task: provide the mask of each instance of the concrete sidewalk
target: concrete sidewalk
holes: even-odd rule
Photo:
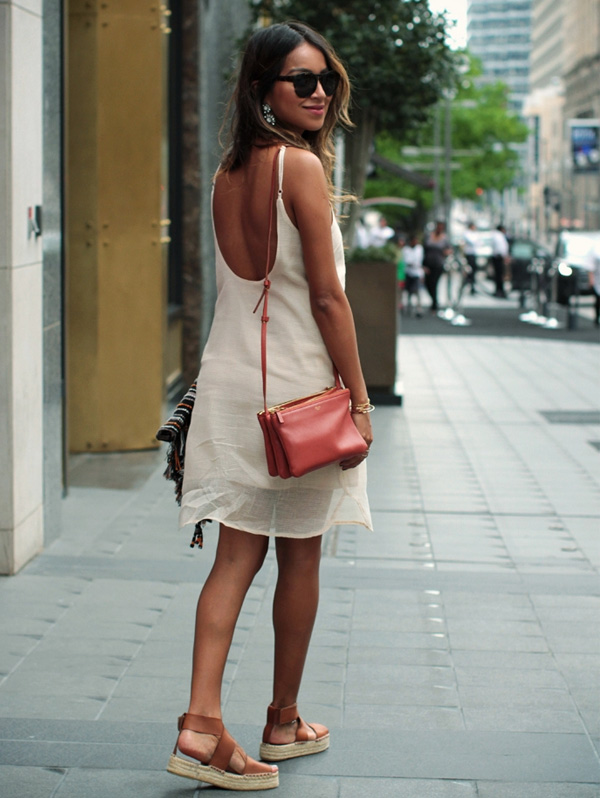
[[[591,344],[489,337],[405,336],[399,345],[405,407],[379,407],[373,417],[377,442],[368,463],[375,534],[344,526],[326,535],[322,568],[322,601],[299,705],[304,717],[330,725],[333,745],[325,754],[281,763],[280,796],[328,798],[592,798],[600,796],[600,548],[600,347]],[[187,698],[194,609],[198,590],[211,564],[217,530],[207,527],[203,552],[189,550],[187,532],[178,533],[172,490],[162,478],[161,454],[84,456],[72,473],[75,485],[64,505],[64,535],[16,577],[0,579],[0,795],[4,798],[181,798],[195,794],[195,783],[167,775],[164,769]],[[227,667],[223,698],[226,724],[250,753],[256,755],[270,693],[272,635],[269,614],[276,569],[272,551],[247,598]]]

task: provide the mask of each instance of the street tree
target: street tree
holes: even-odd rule
[[[526,141],[528,128],[509,107],[509,89],[505,84],[498,82],[478,86],[476,78],[481,74],[481,67],[477,59],[472,59],[470,69],[461,83],[452,106],[451,120],[453,149],[474,151],[473,155],[458,158],[462,166],[452,177],[452,189],[454,196],[466,199],[475,199],[477,189],[501,191],[514,185],[520,170],[519,156],[513,145]]]
[[[482,72],[479,61],[464,53],[463,57],[469,57],[469,68],[458,84],[456,92],[450,101],[451,159],[456,168],[451,169],[451,195],[455,198],[477,201],[481,194],[493,190],[499,192],[514,185],[518,179],[521,166],[514,145],[526,140],[527,128],[509,106],[509,89],[504,83],[478,84],[477,79]],[[431,112],[429,121],[416,130],[411,130],[405,137],[399,137],[390,131],[383,131],[377,136],[375,148],[378,155],[409,171],[414,163],[419,163],[419,174],[431,178],[429,186],[417,185],[378,167],[365,189],[365,196],[399,196],[416,201],[418,207],[412,212],[390,210],[389,215],[397,225],[403,223],[407,228],[418,229],[424,222],[427,214],[433,207],[433,163],[435,156],[431,150],[434,144],[434,120]],[[440,196],[444,194],[444,172],[443,155],[438,155],[440,166]],[[417,147],[415,155],[406,155],[408,146]],[[444,119],[443,102],[438,109],[439,116]],[[423,170],[424,162],[429,164],[429,170]]]
[[[346,0],[342,2],[316,2],[312,0],[250,0],[254,21],[261,19],[276,23],[296,18],[316,29],[330,41],[348,70],[353,89],[351,117],[356,129],[346,137],[345,158],[346,190],[359,196],[363,194],[369,157],[376,132],[384,130],[399,138],[426,122],[429,109],[437,102],[443,90],[451,88],[455,83],[454,56],[447,43],[446,27],[448,23],[445,14],[433,14],[426,0],[377,0],[367,3],[362,0]]]

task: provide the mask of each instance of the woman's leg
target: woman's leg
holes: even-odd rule
[[[239,614],[249,586],[262,565],[268,548],[268,538],[233,529],[221,524],[218,545],[214,564],[201,592],[197,606],[190,702],[188,712],[192,714],[221,718],[221,691],[224,668]],[[207,760],[215,748],[215,739],[187,730],[180,734],[178,746],[183,753]]]
[[[421,316],[423,310],[421,296],[421,286],[420,281],[417,282],[415,291],[416,297],[417,312],[417,316]]]
[[[431,307],[431,311],[437,311],[438,307],[437,290],[438,292],[438,284],[441,274],[441,270],[436,267],[429,267],[429,269],[425,275],[425,284],[432,301]]]
[[[274,680],[272,705],[280,709],[296,703],[319,601],[319,572],[322,536],[304,539],[276,538],[276,550],[279,570],[273,605],[273,619],[275,638]],[[294,724],[274,728],[270,741],[275,744],[289,742],[295,739],[296,730]]]

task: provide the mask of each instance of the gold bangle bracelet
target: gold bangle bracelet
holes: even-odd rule
[[[371,413],[375,409],[374,405],[369,402],[365,403],[351,406],[351,414],[366,414]]]

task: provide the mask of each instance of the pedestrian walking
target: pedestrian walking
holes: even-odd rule
[[[432,302],[430,310],[435,313],[438,309],[438,304],[437,293],[439,280],[444,270],[444,266],[446,258],[451,252],[450,242],[446,234],[446,227],[444,221],[437,221],[434,230],[426,237],[424,247],[424,261],[425,285],[430,296]]]
[[[492,239],[492,262],[494,271],[495,289],[495,296],[499,298],[506,298],[507,295],[504,287],[505,271],[507,265],[509,261],[509,246],[506,234],[506,230],[504,226],[500,224],[493,232]]]
[[[406,305],[409,315],[412,313],[413,307],[416,303],[416,316],[421,317],[423,313],[421,298],[421,288],[424,278],[423,261],[424,253],[423,246],[420,244],[417,236],[413,234],[409,239],[409,243],[403,248],[403,257],[405,264],[405,279],[407,295],[407,301]]]
[[[213,211],[218,295],[210,335],[203,354],[187,442],[180,522],[183,526],[211,518],[220,524],[215,562],[201,592],[197,606],[190,699],[187,711],[179,720],[179,736],[167,770],[173,773],[233,790],[260,790],[278,786],[278,768],[250,758],[225,730],[222,719],[221,691],[224,667],[243,600],[266,555],[270,537],[274,537],[278,571],[273,607],[275,647],[273,691],[260,748],[261,759],[271,762],[321,752],[330,745],[327,727],[300,719],[296,703],[319,598],[319,570],[322,534],[332,525],[353,523],[372,528],[366,489],[366,453],[292,479],[269,476],[263,436],[256,417],[263,404],[261,365],[261,316],[252,312],[269,290],[268,399],[273,404],[323,389],[332,383],[334,365],[350,393],[352,418],[367,446],[371,445],[370,403],[360,365],[352,314],[343,289],[345,271],[342,236],[333,212],[334,130],[347,122],[350,89],[346,71],[326,39],[302,23],[277,24],[253,33],[246,45],[231,103],[231,135],[214,182]]]
[[[477,242],[476,227],[473,222],[469,222],[468,226],[464,233],[463,242],[463,252],[469,268],[466,278],[466,282],[469,287],[472,295],[476,292],[477,258],[476,260],[477,250]]]

